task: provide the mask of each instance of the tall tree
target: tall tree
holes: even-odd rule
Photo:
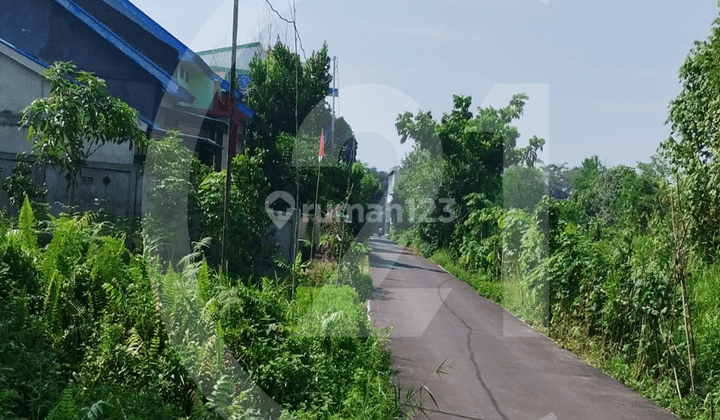
[[[300,126],[305,125],[306,118],[313,112],[311,119],[316,119],[318,111],[313,109],[317,108],[326,109],[324,99],[327,95],[332,78],[330,74],[330,60],[326,43],[319,51],[313,53],[303,64],[300,57],[279,41],[274,47],[263,60],[257,56],[250,62],[249,73],[251,81],[246,93],[246,104],[255,111],[257,118],[249,127],[248,148],[252,151],[259,149],[265,149],[265,171],[274,189],[280,189],[291,185],[291,163],[282,158],[282,151],[278,149],[277,139],[282,132],[295,136]],[[316,133],[307,133],[319,136],[320,126]]]
[[[592,157],[584,159],[580,167],[575,167],[568,171],[566,175],[572,187],[572,191],[579,193],[591,189],[595,181],[606,169],[600,161],[598,156],[594,155]]]
[[[545,173],[540,169],[518,165],[514,165],[507,169],[503,174],[503,201],[504,207],[508,209],[512,208],[521,209],[531,212],[544,196],[548,195],[548,182]]]
[[[534,136],[526,147],[516,147],[520,134],[512,122],[521,116],[527,95],[516,93],[506,107],[496,109],[492,107],[478,108],[476,116],[470,111],[471,97],[457,95],[453,97],[454,106],[452,111],[443,115],[440,122],[434,121],[429,113],[421,112],[416,116],[410,113],[400,114],[396,120],[396,128],[402,139],[412,138],[417,145],[412,154],[423,153],[431,155],[436,164],[428,165],[428,159],[406,159],[401,170],[404,177],[406,173],[420,174],[429,172],[422,170],[421,166],[432,166],[441,172],[439,184],[428,186],[428,179],[417,184],[423,186],[421,196],[411,186],[411,179],[398,184],[398,201],[428,199],[428,191],[435,197],[441,197],[445,203],[434,203],[432,217],[448,216],[451,210],[459,219],[450,223],[417,224],[424,241],[430,244],[427,252],[449,244],[455,226],[462,223],[467,214],[466,197],[473,193],[482,193],[490,202],[502,201],[502,175],[506,168],[519,164],[532,167],[537,159],[537,151],[542,149],[545,141]],[[416,170],[409,168],[422,162]],[[448,206],[447,202],[455,202],[454,206]]]
[[[416,115],[408,111],[398,116],[396,120],[396,130],[401,137],[400,140],[403,145],[409,138],[413,139],[418,146],[430,151],[432,153],[442,153],[442,146],[436,133],[437,123],[433,118],[430,111],[424,111],[420,110]]]
[[[548,179],[548,194],[551,198],[561,200],[567,199],[570,195],[572,188],[568,175],[567,163],[563,163],[562,165],[550,164],[544,167],[544,171],[546,172]]]
[[[678,72],[682,88],[681,93],[671,102],[668,121],[671,125],[672,133],[671,137],[663,143],[662,148],[678,176],[680,200],[678,204],[683,212],[688,215],[690,242],[709,259],[713,259],[720,243],[720,236],[716,228],[720,219],[720,163],[717,158],[720,150],[720,81],[720,18],[714,23],[709,39],[702,41],[697,41]]]
[[[101,147],[107,143],[121,144],[128,143],[130,148],[145,141],[144,133],[138,127],[139,113],[121,100],[113,97],[108,93],[106,82],[89,72],[77,70],[75,65],[69,62],[56,62],[44,71],[43,75],[50,83],[50,97],[34,100],[29,106],[22,110],[21,124],[28,128],[28,140],[33,142],[32,149],[40,159],[48,159],[70,174],[69,190],[70,194],[70,205],[74,205],[74,197],[78,176],[89,158]]]

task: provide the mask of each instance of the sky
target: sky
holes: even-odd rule
[[[337,56],[339,97],[338,112],[350,123],[359,141],[358,158],[381,170],[390,170],[412,149],[409,143],[401,145],[393,124],[398,113],[428,109],[436,119],[452,109],[452,96],[457,94],[473,96],[473,111],[479,106],[503,107],[515,93],[524,92],[530,95],[523,116],[516,123],[521,134],[520,145],[535,134],[547,141],[541,159],[546,163],[579,165],[583,159],[597,154],[608,167],[620,164],[632,166],[653,156],[660,142],[671,134],[666,122],[669,102],[681,91],[677,72],[696,40],[706,40],[719,11],[716,1],[685,0],[681,1],[607,0],[601,2],[549,0],[366,0],[358,3],[324,0],[299,0],[295,6],[299,36],[307,56],[327,42],[331,56]],[[233,0],[130,0],[194,51],[230,46]],[[238,43],[254,42],[266,36],[268,24],[293,47],[293,31],[277,19],[273,22],[265,0],[240,0]],[[289,19],[292,5],[286,1],[270,0],[276,9]]]

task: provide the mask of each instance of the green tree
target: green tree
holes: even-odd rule
[[[679,76],[682,87],[681,93],[671,102],[668,120],[672,130],[671,137],[662,144],[662,149],[665,155],[670,161],[673,171],[678,175],[673,181],[679,183],[678,193],[681,199],[679,203],[690,224],[689,231],[691,243],[707,259],[714,259],[720,244],[720,237],[717,228],[720,217],[720,163],[717,158],[720,151],[720,103],[720,79],[718,71],[720,67],[720,19],[716,19],[708,39],[696,42],[679,71]]]
[[[16,163],[12,174],[5,179],[0,185],[0,189],[8,195],[10,205],[16,209],[20,209],[25,198],[27,198],[38,218],[43,219],[49,214],[49,205],[44,202],[47,190],[43,185],[38,185],[34,183],[32,166],[26,154],[18,154],[16,158]]]
[[[398,214],[392,213],[393,220],[401,229],[410,227],[427,216],[431,211],[430,206],[435,197],[439,185],[442,181],[442,164],[427,150],[416,146],[412,151],[401,163],[401,175],[392,192],[394,204],[400,204],[403,213]]]
[[[262,251],[261,242],[266,229],[271,223],[264,207],[264,200],[268,193],[268,182],[262,168],[263,154],[251,156],[247,153],[235,157],[231,167],[233,172],[229,206],[228,239],[229,270],[234,273],[245,273],[252,272]],[[202,237],[211,237],[210,261],[215,264],[220,264],[220,249],[222,233],[225,171],[209,173],[199,185],[198,196],[198,204],[201,211],[201,219]]]
[[[279,41],[265,59],[256,56],[250,63],[249,74],[251,81],[246,93],[245,102],[257,114],[257,119],[249,126],[248,147],[249,151],[265,150],[264,168],[274,190],[294,185],[294,173],[289,161],[282,158],[282,152],[276,143],[278,137],[282,132],[295,136],[300,126],[319,103],[324,108],[324,101],[332,80],[327,45],[323,46],[318,52],[314,52],[305,63],[301,63],[300,57]],[[320,129],[319,125],[315,133],[305,128],[306,134],[319,136]],[[314,111],[311,119],[320,120],[319,111]]]
[[[387,171],[381,171],[374,167],[370,167],[369,170],[372,175],[380,182],[381,190],[382,192],[386,192],[388,187],[389,181],[389,175]]]
[[[567,172],[567,176],[572,186],[572,191],[580,193],[581,192],[590,189],[598,176],[606,169],[600,161],[598,156],[595,155],[589,158],[585,158],[580,166],[572,169]]]
[[[442,146],[436,133],[437,123],[432,117],[431,112],[427,112],[420,110],[415,116],[409,111],[399,115],[396,120],[396,128],[398,133],[401,137],[401,144],[404,144],[409,138],[413,139],[418,146],[424,149],[428,150],[432,153],[442,153]]]
[[[583,199],[587,203],[586,207],[589,211],[589,215],[598,219],[603,225],[618,228],[629,227],[637,223],[644,226],[657,208],[659,203],[658,196],[659,184],[657,179],[638,175],[634,169],[622,165],[618,165],[601,173],[595,180]]]
[[[506,168],[519,164],[531,167],[536,163],[538,150],[542,150],[545,141],[533,136],[526,147],[516,147],[520,134],[512,122],[521,117],[527,96],[523,94],[515,94],[506,107],[496,109],[492,107],[479,107],[475,116],[469,109],[473,99],[468,96],[453,96],[454,106],[452,111],[443,115],[439,123],[432,120],[429,113],[421,113],[417,116],[407,113],[400,115],[395,122],[400,137],[414,139],[419,150],[423,150],[439,159],[438,148],[433,146],[437,137],[442,151],[442,165],[435,163],[429,174],[439,170],[441,174],[436,182],[431,175],[416,185],[423,186],[422,196],[410,191],[403,192],[399,183],[399,199],[406,200],[413,199],[416,203],[431,198],[429,217],[436,218],[448,215],[450,211],[459,218],[448,223],[428,223],[421,221],[414,226],[422,242],[428,246],[424,251],[430,253],[439,248],[449,245],[456,226],[460,226],[468,215],[466,197],[473,193],[481,193],[492,202],[502,201],[502,175]],[[422,178],[422,169],[408,170],[413,161],[407,160],[401,169],[402,176],[415,172]],[[426,158],[418,161],[424,166],[428,166]],[[433,197],[441,197],[445,202],[435,202]],[[448,208],[447,202],[456,203]]]
[[[143,220],[144,230],[149,237],[157,246],[157,250],[165,261],[176,261],[189,252],[190,248],[188,229],[188,197],[193,191],[193,186],[189,179],[194,159],[192,153],[185,145],[182,139],[177,132],[171,131],[161,139],[150,141],[148,149],[148,156],[145,166],[145,185],[146,195],[144,203]]]
[[[666,156],[665,156],[660,149],[656,154],[650,157],[650,162],[637,162],[637,168],[642,175],[662,180],[666,182],[670,182],[672,178],[672,170],[669,162]]]
[[[507,169],[503,174],[503,204],[506,209],[513,208],[531,211],[539,203],[543,196],[548,195],[548,187],[545,175],[540,169],[516,165]]]
[[[570,195],[572,190],[572,186],[568,177],[567,163],[563,163],[562,165],[550,164],[544,168],[548,178],[548,193],[549,197],[560,200],[567,199]]]
[[[138,127],[138,112],[121,100],[110,96],[105,81],[89,72],[76,70],[76,66],[69,62],[56,62],[45,70],[43,76],[50,82],[50,97],[34,100],[30,105],[22,110],[21,124],[28,129],[28,140],[33,141],[32,148],[40,159],[48,159],[62,170],[69,172],[70,205],[74,205],[74,196],[78,177],[88,158],[106,143],[122,144],[129,143],[130,148],[145,141],[144,133]]]

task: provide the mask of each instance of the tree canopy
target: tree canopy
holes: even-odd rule
[[[121,100],[113,97],[109,94],[105,81],[89,72],[77,70],[75,65],[70,62],[56,62],[44,71],[43,76],[50,82],[50,97],[34,100],[29,106],[22,110],[21,124],[28,128],[28,140],[33,141],[32,148],[41,160],[46,158],[71,175],[70,187],[72,204],[74,188],[79,172],[90,156],[106,143],[121,144],[127,143],[130,148],[146,141],[145,135],[138,127],[139,112]]]
[[[447,223],[432,223],[418,222],[413,227],[425,240],[430,249],[450,245],[456,225],[461,226],[468,213],[466,197],[474,193],[480,193],[491,202],[501,202],[503,197],[502,175],[506,168],[519,164],[531,167],[536,163],[538,150],[542,150],[545,141],[533,136],[526,147],[516,147],[520,134],[512,122],[520,117],[527,98],[526,94],[515,94],[506,107],[496,109],[492,107],[479,107],[475,116],[470,110],[472,97],[454,95],[452,111],[443,115],[439,122],[432,119],[431,113],[421,111],[416,115],[406,112],[396,118],[396,128],[402,140],[414,139],[416,148],[403,162],[401,169],[401,180],[396,187],[394,198],[399,203],[406,203],[411,199],[418,207],[417,212],[435,219],[457,215],[458,220]]]
[[[249,125],[248,148],[251,152],[262,149],[265,157],[264,166],[273,190],[294,189],[295,166],[305,160],[298,160],[298,145],[294,138],[303,139],[307,142],[319,142],[320,131],[325,130],[325,150],[328,160],[340,160],[351,166],[357,145],[351,128],[342,117],[335,120],[335,136],[329,131],[332,124],[332,112],[325,101],[332,80],[327,44],[314,53],[304,62],[284,44],[278,41],[265,58],[256,57],[250,62],[249,74],[251,81],[246,94],[245,103],[256,112],[257,118]],[[302,157],[310,154],[301,151]],[[283,133],[292,137],[282,137]]]
[[[681,197],[682,205],[688,216],[690,235],[696,246],[707,251],[706,258],[714,258],[720,243],[720,235],[716,229],[720,220],[720,163],[717,158],[720,153],[720,90],[720,19],[717,19],[707,40],[696,42],[679,71],[679,76],[682,87],[681,93],[671,102],[668,120],[672,130],[672,136],[662,144],[662,149],[677,176],[675,180],[681,184],[678,193]]]

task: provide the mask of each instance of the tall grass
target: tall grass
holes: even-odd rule
[[[480,272],[469,272],[464,269],[457,263],[453,260],[449,251],[442,249],[435,252],[429,259],[437,264],[462,281],[468,284],[481,295],[501,305],[504,300],[505,289],[502,284],[492,279],[492,277]]]
[[[697,369],[702,376],[704,383],[704,388],[701,392],[706,395],[703,405],[709,409],[711,404],[716,412],[720,412],[720,264],[716,264],[711,267],[702,269],[691,279],[690,290],[693,314],[693,324],[696,342],[696,347],[698,364]],[[720,414],[715,415],[720,419]]]

